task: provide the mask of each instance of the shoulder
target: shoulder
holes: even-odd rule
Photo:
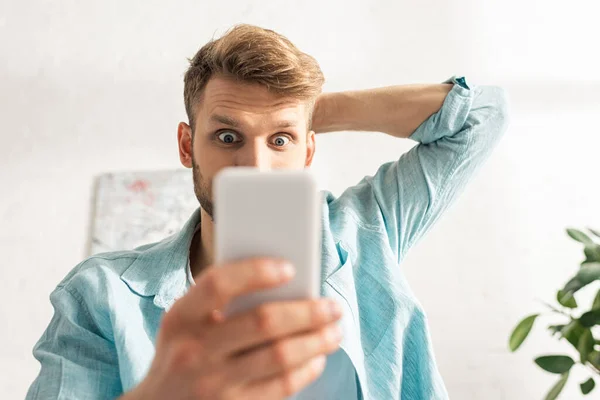
[[[323,201],[323,219],[331,224],[331,228],[340,227],[349,227],[355,225],[356,227],[372,231],[380,232],[384,231],[384,222],[382,217],[380,200],[377,196],[379,190],[378,185],[382,184],[381,179],[376,178],[382,175],[388,175],[393,167],[395,162],[389,162],[380,166],[375,176],[365,176],[356,184],[347,188],[338,196],[333,195],[330,191],[322,191]],[[387,185],[393,184],[388,180]]]

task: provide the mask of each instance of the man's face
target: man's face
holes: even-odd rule
[[[262,170],[279,169],[300,169],[310,166],[314,152],[314,132],[308,130],[308,106],[306,102],[269,93],[267,89],[259,85],[236,82],[222,77],[213,77],[208,82],[196,109],[195,120],[195,131],[192,138],[191,128],[183,122],[179,124],[178,137],[181,163],[185,166],[193,169],[194,191],[204,211],[213,219],[212,184],[214,176],[223,168],[233,166],[257,167]]]

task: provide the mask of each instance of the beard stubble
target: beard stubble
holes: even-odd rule
[[[195,195],[200,204],[202,208],[211,219],[214,223],[214,208],[213,203],[211,197],[211,190],[210,185],[203,176],[196,162],[194,157],[192,157],[192,167],[194,190]]]

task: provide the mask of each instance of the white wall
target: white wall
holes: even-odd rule
[[[598,171],[599,163],[600,62],[596,48],[600,32],[597,7],[592,0],[571,2],[545,1],[287,1],[202,2],[198,1],[4,1],[0,3],[0,276],[3,298],[0,302],[0,385],[4,398],[22,398],[40,368],[30,352],[52,316],[48,295],[61,278],[84,257],[89,230],[93,177],[106,171],[177,168],[176,124],[185,118],[182,95],[185,60],[212,36],[239,22],[255,23],[279,31],[318,59],[327,77],[326,91],[418,82],[439,82],[454,74],[463,74],[473,84],[497,84],[507,88],[512,101],[512,122],[504,141],[461,199],[411,254],[403,267],[429,316],[438,363],[453,399],[541,399],[556,378],[538,370],[531,360],[537,354],[565,348],[549,338],[541,324],[519,354],[507,353],[507,337],[519,318],[540,308],[535,298],[551,300],[555,290],[566,280],[580,261],[580,249],[563,234],[565,226],[600,226]],[[327,187],[337,193],[413,145],[378,134],[340,133],[319,137],[315,167]],[[568,386],[564,399],[579,399],[578,384],[588,376],[578,375]]]

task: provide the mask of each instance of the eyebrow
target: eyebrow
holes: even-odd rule
[[[231,126],[236,128],[240,126],[239,122],[232,118],[228,116],[216,114],[212,114],[210,118],[211,121]]]
[[[237,128],[239,128],[241,124],[238,121],[231,117],[224,115],[217,114],[213,114],[210,118],[211,121]],[[277,122],[276,127],[279,128],[286,128],[293,127],[297,126],[297,122],[292,120],[283,120]]]

